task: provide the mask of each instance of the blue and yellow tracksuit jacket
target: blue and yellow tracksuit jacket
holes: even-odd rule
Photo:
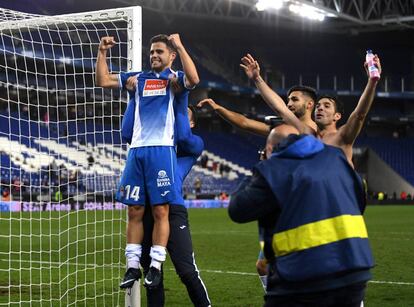
[[[269,160],[263,161],[256,166],[256,170],[261,174],[270,187],[280,207],[280,214],[266,241],[267,250],[274,254],[269,257],[274,259],[271,270],[274,274],[274,290],[278,293],[295,291],[296,286],[306,284],[309,291],[324,290],[370,280],[369,270],[374,264],[364,220],[362,215],[365,205],[365,196],[360,178],[350,166],[341,150],[335,147],[325,145],[311,136],[296,136],[294,142],[288,140],[275,151]]]

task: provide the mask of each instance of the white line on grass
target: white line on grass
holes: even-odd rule
[[[414,235],[414,232],[408,232],[404,231],[406,232],[386,232],[386,234],[391,235],[389,234],[394,235],[401,235],[408,236],[406,235],[410,236]],[[384,234],[384,231],[369,231],[370,234]]]
[[[192,231],[191,234],[194,235],[206,235],[204,234],[211,235],[235,235],[233,234],[240,235],[252,235],[257,236],[257,231],[240,231],[236,230],[232,231],[233,230],[227,230],[219,231],[221,230],[215,231],[207,230],[205,231]]]
[[[414,284],[414,283],[402,282],[385,281],[381,281],[373,280],[371,281],[369,281],[369,283],[380,284],[391,284],[402,285],[406,285],[413,286]]]
[[[16,259],[14,260],[4,259],[0,259],[0,261],[5,262],[18,262],[42,264],[56,265],[56,268],[69,265],[72,266],[80,266],[94,268],[107,267],[112,265],[85,264],[81,263],[66,263],[58,262],[38,261],[20,260]],[[204,269],[199,271],[202,273],[204,272],[208,273],[227,274],[232,275],[255,276],[258,274],[257,273],[232,271],[214,270]],[[407,282],[385,281],[373,280],[368,283],[379,284],[384,284],[401,285],[414,286],[414,282]],[[174,268],[170,268],[169,271],[175,271]]]
[[[408,238],[389,237],[383,237],[377,236],[379,237],[374,236],[370,236],[369,239],[372,240],[384,240],[401,241],[413,241],[414,239]]]
[[[226,274],[243,275],[255,276],[258,274],[256,273],[239,272],[231,271],[211,270],[206,269],[204,270],[200,270],[201,273],[205,272],[212,273]],[[371,280],[373,281],[369,281],[369,283],[382,284],[388,284],[403,285],[414,286],[414,283],[406,282],[401,282],[387,281],[383,281]],[[174,269],[172,267],[170,270],[174,271]]]
[[[201,269],[200,272],[202,273],[204,272],[211,273],[226,274],[241,275],[255,276],[258,274],[256,273],[245,272],[227,271],[217,270]],[[175,271],[176,270],[172,268],[169,270],[171,270]]]

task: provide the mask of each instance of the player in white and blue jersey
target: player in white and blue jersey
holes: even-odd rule
[[[142,252],[143,226],[142,220],[145,202],[150,203],[154,220],[153,243],[150,254],[152,258],[150,272],[146,277],[145,284],[151,287],[155,287],[157,278],[160,274],[160,268],[166,257],[166,247],[169,235],[169,224],[168,220],[169,204],[177,194],[174,179],[176,164],[176,154],[174,148],[174,127],[175,121],[173,108],[175,97],[170,78],[178,78],[185,90],[192,88],[199,82],[198,75],[194,64],[183,45],[178,34],[168,35],[157,35],[151,39],[150,57],[151,71],[145,72],[113,74],[109,73],[106,58],[107,50],[115,46],[114,37],[102,37],[97,58],[96,77],[97,85],[106,88],[116,88],[121,87],[129,90],[132,96],[123,119],[122,130],[122,137],[130,143],[130,149],[125,167],[117,193],[117,199],[128,206],[127,244],[125,253],[127,258],[128,268],[120,287],[125,288],[131,287],[136,279],[140,279],[139,260]],[[184,72],[175,72],[170,68],[178,53],[180,57]],[[128,84],[128,80],[132,80],[135,84]],[[128,78],[135,75],[137,78]]]

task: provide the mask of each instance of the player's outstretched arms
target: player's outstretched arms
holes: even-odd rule
[[[255,82],[256,87],[260,91],[261,95],[270,108],[276,112],[282,117],[286,124],[291,125],[298,129],[302,133],[314,134],[314,131],[309,127],[301,122],[288,108],[282,98],[269,87],[260,75],[260,67],[257,61],[249,54],[248,54],[242,58],[240,66],[245,72],[248,78]]]
[[[262,122],[247,118],[243,115],[236,112],[231,111],[218,104],[212,99],[205,99],[200,101],[196,106],[200,108],[206,105],[208,105],[225,120],[229,122],[232,125],[238,128],[252,133],[257,134],[264,136],[268,135],[270,131],[270,126]]]
[[[352,145],[355,141],[361,130],[367,115],[371,107],[374,100],[376,89],[377,84],[379,80],[370,78],[368,70],[367,64],[365,61],[364,65],[368,78],[367,84],[364,90],[354,111],[352,112],[347,121],[339,130],[340,141],[344,144]],[[379,57],[375,54],[374,61],[375,65],[378,69],[381,75],[382,69]]]
[[[109,73],[108,64],[107,66],[106,57],[107,51],[111,48],[116,44],[114,37],[110,36],[106,36],[101,38],[100,44],[98,50],[96,68],[96,74],[95,79],[96,85],[101,87],[108,88],[118,88],[119,84],[118,75]]]
[[[175,33],[170,35],[169,39],[175,48],[176,48],[181,60],[182,65],[185,76],[185,84],[186,88],[192,88],[196,86],[200,81],[196,68],[194,63],[181,41],[179,34]]]

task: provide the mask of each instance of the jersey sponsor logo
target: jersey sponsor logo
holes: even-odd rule
[[[157,187],[163,187],[170,186],[171,184],[170,179],[167,174],[168,173],[164,170],[160,170],[158,173],[157,183]],[[164,192],[166,194],[164,195],[161,194],[161,196],[164,196],[168,193]]]
[[[145,82],[143,92],[143,97],[154,96],[162,96],[166,95],[167,91],[166,91],[168,83],[168,80],[148,79]]]

